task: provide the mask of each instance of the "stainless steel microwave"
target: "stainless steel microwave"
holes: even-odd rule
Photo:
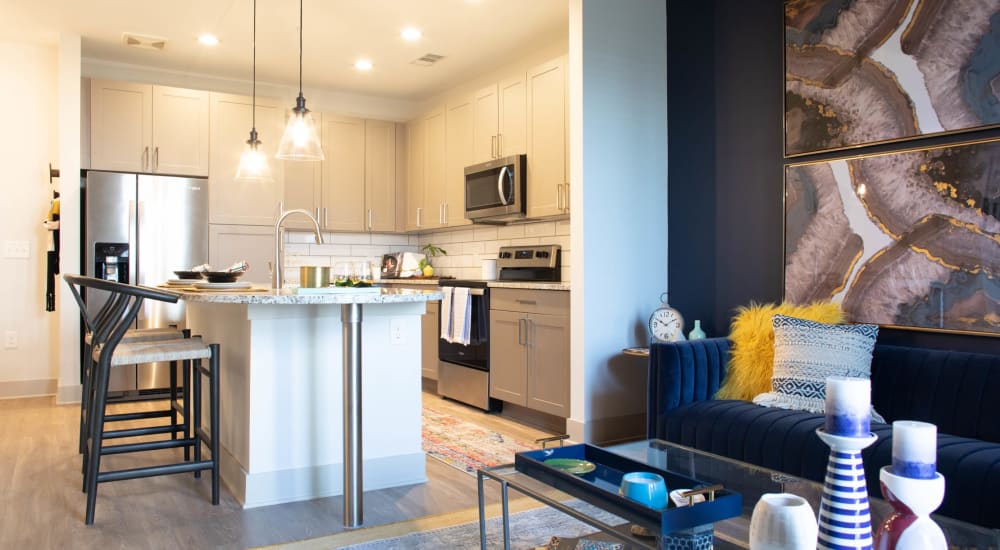
[[[492,160],[465,168],[465,217],[473,222],[486,223],[504,223],[526,217],[526,155],[520,154]]]

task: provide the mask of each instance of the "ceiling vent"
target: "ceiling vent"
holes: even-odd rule
[[[436,54],[429,53],[411,62],[411,64],[422,66],[431,66],[444,58],[444,56]]]
[[[135,34],[126,32],[122,34],[122,44],[128,47],[161,51],[164,49],[167,39],[159,37]]]

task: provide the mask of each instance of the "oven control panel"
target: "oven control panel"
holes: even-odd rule
[[[523,245],[521,246],[503,246],[499,248],[497,265],[499,269],[507,268],[555,268],[559,266],[560,245]]]

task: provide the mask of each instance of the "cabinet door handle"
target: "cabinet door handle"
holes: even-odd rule
[[[443,218],[443,224],[446,225],[449,223],[449,212],[448,203],[444,203],[443,206],[444,217]]]
[[[328,209],[327,207],[323,207],[323,216],[324,220],[323,225],[325,227],[329,227],[328,214]]]
[[[158,147],[157,145],[154,149],[153,156],[153,164],[152,171],[157,171],[158,169],[159,154],[158,153]]]
[[[526,345],[525,339],[526,323],[526,319],[522,318],[518,318],[518,345]]]
[[[536,305],[536,300],[528,300],[516,299],[515,301],[520,304],[532,305]]]
[[[564,204],[563,208],[567,211],[571,210],[570,209],[570,202],[569,204],[570,196],[570,184],[568,183],[563,184],[564,198]]]
[[[421,226],[421,219],[422,209],[421,207],[417,207],[417,213],[416,211],[417,217],[416,222],[416,226],[419,227]]]
[[[368,226],[369,230],[373,229],[373,211],[372,209],[368,209]]]
[[[503,156],[503,151],[502,137],[502,133],[498,134],[498,138],[497,143],[498,141],[497,154],[497,158],[499,158]]]
[[[146,171],[148,166],[148,162],[149,148],[147,145],[143,150],[142,157],[142,170]]]
[[[496,135],[492,135],[491,138],[491,159],[493,159],[497,158],[496,151]]]
[[[557,184],[557,210],[561,210],[563,209],[562,204],[563,195],[562,190],[562,184]]]
[[[315,210],[315,218],[317,222],[317,224],[320,218],[320,207],[316,207]]]

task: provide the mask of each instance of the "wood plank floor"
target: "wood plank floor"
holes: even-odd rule
[[[81,491],[80,455],[76,452],[78,405],[55,405],[52,397],[0,400],[0,548],[245,548],[283,543],[342,532],[343,509],[340,496],[243,510],[224,487],[220,506],[210,505],[210,483],[206,474],[198,481],[189,474],[105,483],[99,487],[95,526],[84,526],[85,495]],[[428,457],[427,466],[428,483],[364,493],[365,528],[432,515],[444,514],[477,506],[476,478]],[[435,409],[527,442],[553,434],[425,393],[424,401]],[[116,456],[104,458],[109,468],[120,468],[148,462],[150,455],[140,457]],[[497,502],[499,491],[489,486],[488,502]],[[128,404],[114,407],[136,409],[144,404]],[[179,455],[179,451],[162,451]]]

